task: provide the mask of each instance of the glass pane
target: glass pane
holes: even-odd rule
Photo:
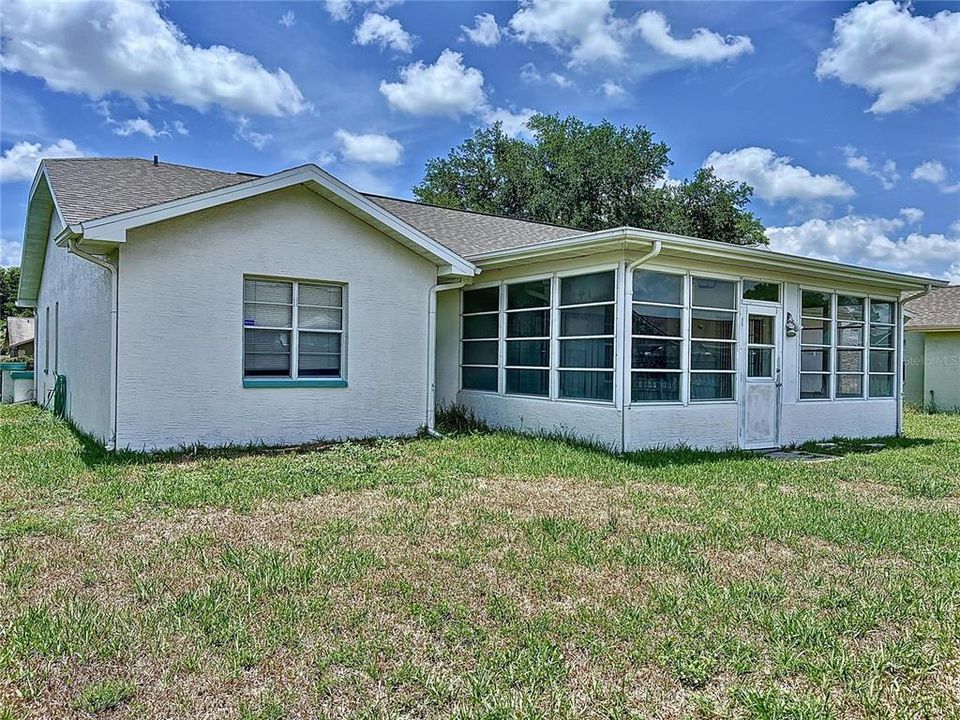
[[[498,338],[498,332],[499,316],[496,314],[487,315],[467,316],[463,317],[463,338]]]
[[[810,372],[829,372],[830,368],[830,350],[826,349],[802,348],[801,355],[801,371]]]
[[[549,367],[549,348],[550,342],[546,340],[521,340],[519,341],[507,341],[506,346],[506,364],[511,366]]]
[[[301,332],[299,335],[299,351],[301,355],[305,353],[334,353],[339,354],[341,345],[341,335],[337,334],[320,333],[312,332]]]
[[[748,377],[763,378],[773,378],[772,358],[773,348],[748,348]]]
[[[544,396],[549,396],[549,370],[524,370],[506,369],[506,393],[527,395]]]
[[[749,314],[748,319],[748,342],[752,344],[763,344],[770,345],[774,344],[774,318],[770,316]]]
[[[612,338],[599,338],[601,339],[563,340],[560,344],[560,367],[585,368],[613,368],[613,352],[614,344]]]
[[[801,340],[803,344],[828,345],[831,343],[831,320],[802,319]]]
[[[640,335],[647,335],[681,337],[681,330],[682,308],[663,307],[634,304],[633,309],[633,334]]]
[[[743,280],[743,286],[742,297],[745,299],[772,302],[779,302],[779,294],[780,286],[778,283],[749,280]]]
[[[577,399],[612,400],[613,392],[613,372],[582,371],[560,371],[560,397]]]
[[[495,311],[499,309],[499,297],[500,289],[496,286],[490,287],[463,291],[463,313],[469,313]]]
[[[730,343],[719,343],[696,341],[691,343],[691,369],[730,370],[734,369],[733,359],[734,355],[734,345]]]
[[[507,285],[507,309],[517,309],[547,307],[550,305],[550,279],[543,279],[529,282]]]
[[[633,301],[648,301],[652,302],[678,305],[682,304],[682,288],[683,276],[666,274],[643,270],[635,270],[633,274]]]
[[[498,371],[496,368],[462,367],[462,387],[465,389],[497,391],[498,387]]]
[[[892,348],[894,344],[893,326],[871,326],[870,331],[870,345],[874,347],[887,347]]]
[[[315,285],[300,283],[298,291],[298,304],[303,305],[342,307],[342,296],[343,288],[340,286],[328,285]]]
[[[873,323],[879,323],[894,324],[895,304],[892,302],[876,300],[870,300],[870,321]]]
[[[306,307],[301,306],[298,310],[298,327],[302,329],[322,329],[339,330],[342,326],[342,310],[326,308]]]
[[[736,309],[736,282],[704,278],[693,278],[693,306]]]
[[[863,355],[862,351],[856,350],[837,350],[837,372],[860,372],[863,368]]]
[[[887,372],[891,373],[895,372],[894,355],[893,351],[879,350],[870,350],[870,372]]]
[[[462,363],[466,365],[498,365],[498,342],[494,340],[492,341],[474,341],[462,343]]]
[[[680,369],[680,352],[681,340],[633,339],[632,344],[632,367],[648,369]]]
[[[691,400],[732,400],[734,396],[734,374],[708,373],[692,373],[690,383]]]
[[[863,392],[863,380],[862,375],[837,375],[836,380],[836,397],[840,398],[849,397],[861,397]]]
[[[692,337],[718,339],[734,339],[735,313],[704,310],[693,310],[691,323]]]
[[[309,333],[301,336],[298,363],[298,377],[339,377],[341,373],[340,364],[341,360],[339,343],[340,335],[318,335]],[[326,343],[318,343],[315,338],[326,338]],[[322,347],[325,351],[318,351]],[[304,339],[309,337],[305,344]]]
[[[507,330],[507,337],[546,337],[550,336],[549,317],[549,310],[535,310],[507,314],[506,318]]]
[[[561,305],[583,304],[588,303],[610,301],[614,300],[615,286],[615,273],[612,271],[572,277],[561,278]]]
[[[291,370],[290,345],[291,335],[289,331],[246,329],[244,333],[244,375],[249,376],[258,376],[289,377]]]
[[[801,399],[829,398],[829,375],[820,375],[802,374],[800,377],[800,395]]]
[[[254,303],[244,303],[244,327],[283,327],[288,328],[292,327],[292,306],[286,305],[274,305]]]
[[[894,377],[889,375],[871,375],[869,381],[869,391],[870,397],[892,397],[894,389]]]
[[[838,346],[852,346],[859,347],[863,346],[863,338],[864,326],[861,324],[845,322],[838,322],[838,337],[837,342]]]
[[[680,385],[681,373],[632,372],[631,402],[663,402],[680,401]]]
[[[244,302],[263,302],[292,304],[292,283],[261,280],[244,279]]]
[[[864,320],[864,299],[852,296],[839,295],[837,298],[837,320]]]
[[[832,314],[831,310],[832,306],[832,294],[823,292],[804,290],[802,293],[802,316],[815,317],[830,318]]]
[[[614,305],[604,305],[561,310],[560,325],[560,336],[609,335],[614,334]]]

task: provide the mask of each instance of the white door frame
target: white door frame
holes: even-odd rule
[[[744,449],[755,449],[781,446],[782,404],[783,309],[780,304],[761,302],[755,302],[744,300],[740,307],[738,353],[739,366],[738,379],[738,438],[740,447]],[[769,441],[751,442],[746,441],[747,397],[748,383],[756,383],[769,384],[775,386],[775,406],[774,417],[775,429],[772,437]],[[748,378],[749,317],[751,315],[763,315],[773,318],[773,334],[774,350],[770,378]]]

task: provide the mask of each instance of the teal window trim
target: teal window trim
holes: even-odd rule
[[[14,380],[30,379],[30,380],[34,379],[34,372],[26,370],[12,370],[11,373],[11,378]]]
[[[344,388],[348,386],[347,380],[326,378],[303,378],[299,379],[281,378],[243,378],[243,388],[280,388],[303,387]]]
[[[0,370],[17,371],[26,370],[27,366],[27,362],[4,362],[0,364]]]

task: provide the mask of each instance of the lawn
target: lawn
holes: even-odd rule
[[[221,452],[162,456],[108,455],[36,408],[4,406],[0,419],[0,717],[221,718],[352,717],[565,718],[569,717],[882,718],[957,717],[960,704],[960,416],[907,416],[907,436],[878,451],[853,443],[839,443],[835,459],[818,463],[781,462],[740,453],[643,453],[620,458],[574,443],[496,433],[336,446],[291,452]]]

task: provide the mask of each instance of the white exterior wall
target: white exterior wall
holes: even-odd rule
[[[35,363],[35,401],[43,405],[54,385],[56,372],[66,377],[66,414],[76,426],[104,443],[112,433],[110,426],[111,272],[69,253],[67,248],[56,247],[53,239],[62,229],[55,212],[51,222],[36,310]],[[50,323],[46,321],[48,307]]]
[[[437,278],[436,266],[306,189],[297,187],[214,208],[132,231],[122,249],[119,298],[118,447],[161,449],[199,442],[211,446],[246,443],[291,444],[315,440],[412,434],[425,424],[428,291]],[[346,374],[349,387],[243,388],[243,277],[250,274],[345,283]]]
[[[463,390],[456,393],[456,400],[491,425],[533,432],[565,432],[628,450],[684,444],[696,448],[726,449],[739,445],[739,405],[738,401],[677,404],[627,404],[625,425],[622,430],[622,402],[615,391],[615,402],[607,404],[527,398]],[[683,270],[730,279],[744,278],[782,282],[782,321],[777,331],[781,333],[782,351],[780,441],[784,445],[839,436],[864,437],[897,434],[898,398],[880,399],[799,400],[799,332],[794,338],[785,337],[784,324],[788,312],[800,324],[800,287],[816,287],[855,294],[889,297],[889,293],[858,285],[823,288],[821,283],[809,283],[796,276],[771,274],[769,270],[754,272],[746,268],[661,256],[643,267],[653,270]],[[438,358],[438,386],[446,399],[459,387],[459,344],[449,340],[460,336],[459,297],[454,305],[447,297],[443,312],[438,313],[440,343],[444,353],[452,353],[456,359]],[[477,282],[512,280],[610,263],[627,262],[633,258],[613,253],[553,261],[483,272]],[[617,320],[618,333],[624,328],[623,318]],[[629,354],[629,339],[625,349]]]

